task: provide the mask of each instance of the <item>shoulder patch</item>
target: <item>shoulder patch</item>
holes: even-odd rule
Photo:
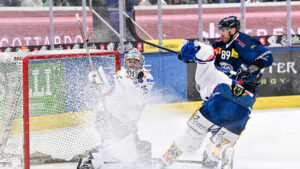
[[[221,49],[221,47],[217,47],[215,50],[216,54],[221,54],[222,47]]]
[[[233,49],[235,48],[232,48],[231,55],[233,58],[238,58],[239,57],[238,53]]]
[[[236,39],[239,44],[243,47],[247,46],[244,44],[246,43],[243,43],[240,39]]]

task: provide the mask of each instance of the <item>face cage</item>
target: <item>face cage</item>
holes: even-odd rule
[[[136,69],[130,68],[126,69],[128,68],[125,69],[128,71],[126,71],[128,75],[131,79],[133,79],[137,78],[138,73],[142,70],[141,69],[135,68]]]
[[[130,59],[136,59],[134,58],[126,58],[124,66],[128,75],[131,79],[135,79],[140,71],[142,70],[143,64],[141,58],[139,61],[139,67],[133,68],[129,68],[127,64],[127,60]]]

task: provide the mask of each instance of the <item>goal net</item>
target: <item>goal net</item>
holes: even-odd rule
[[[95,111],[100,103],[100,97],[95,90],[90,87],[88,81],[88,73],[92,71],[89,59],[84,49],[78,49],[74,50],[60,50],[50,51],[20,52],[0,53],[0,162],[7,159],[8,163],[1,163],[0,165],[10,165],[9,160],[19,159],[21,168],[29,169],[30,163],[39,162],[46,162],[50,160],[64,160],[69,161],[75,158],[93,148],[101,145],[98,135],[94,128]],[[120,54],[115,51],[90,50],[90,55],[95,68],[102,66],[109,82],[112,81],[111,76],[121,68]]]

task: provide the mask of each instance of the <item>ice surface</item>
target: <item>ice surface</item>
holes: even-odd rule
[[[235,156],[234,169],[299,169],[300,167],[299,143],[300,137],[300,126],[299,122],[300,118],[300,108],[295,108],[292,109],[254,110],[245,130],[235,146],[236,151]],[[153,157],[160,157],[172,142],[173,139],[181,134],[188,118],[194,112],[186,113],[176,110],[163,110],[151,109],[147,108],[141,118],[139,124],[139,134],[142,139],[151,141],[152,143]],[[42,165],[32,166],[31,169],[74,169],[78,165],[75,163],[64,163],[60,164]],[[188,159],[199,160],[201,151],[194,155],[189,154],[182,157],[182,159]],[[179,164],[175,164],[171,169],[187,168],[191,169],[196,166],[188,166]]]

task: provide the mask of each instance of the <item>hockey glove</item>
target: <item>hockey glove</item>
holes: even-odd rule
[[[180,52],[177,56],[179,60],[183,61],[185,63],[193,63],[194,61],[189,62],[189,61],[183,59],[181,55],[181,54]]]
[[[91,88],[96,88],[102,85],[103,85],[103,83],[99,77],[98,73],[97,71],[93,71],[89,73],[88,76],[89,83]]]
[[[236,79],[240,81],[247,82],[249,78],[251,75],[250,71],[246,70],[248,71],[242,71],[241,69],[237,72],[237,76]]]
[[[189,42],[182,47],[180,55],[178,55],[178,59],[179,59],[185,62],[186,63],[191,63],[195,61],[196,54],[198,51],[197,46],[196,48],[193,42]]]
[[[144,75],[143,71],[140,71],[137,76],[138,83],[143,83],[143,79]]]
[[[237,74],[236,79],[243,82],[247,84],[247,83],[252,84],[259,84],[260,82],[261,77],[262,73],[261,75],[260,70],[256,65],[251,65],[250,67],[246,67],[242,65],[240,69],[237,72]]]

